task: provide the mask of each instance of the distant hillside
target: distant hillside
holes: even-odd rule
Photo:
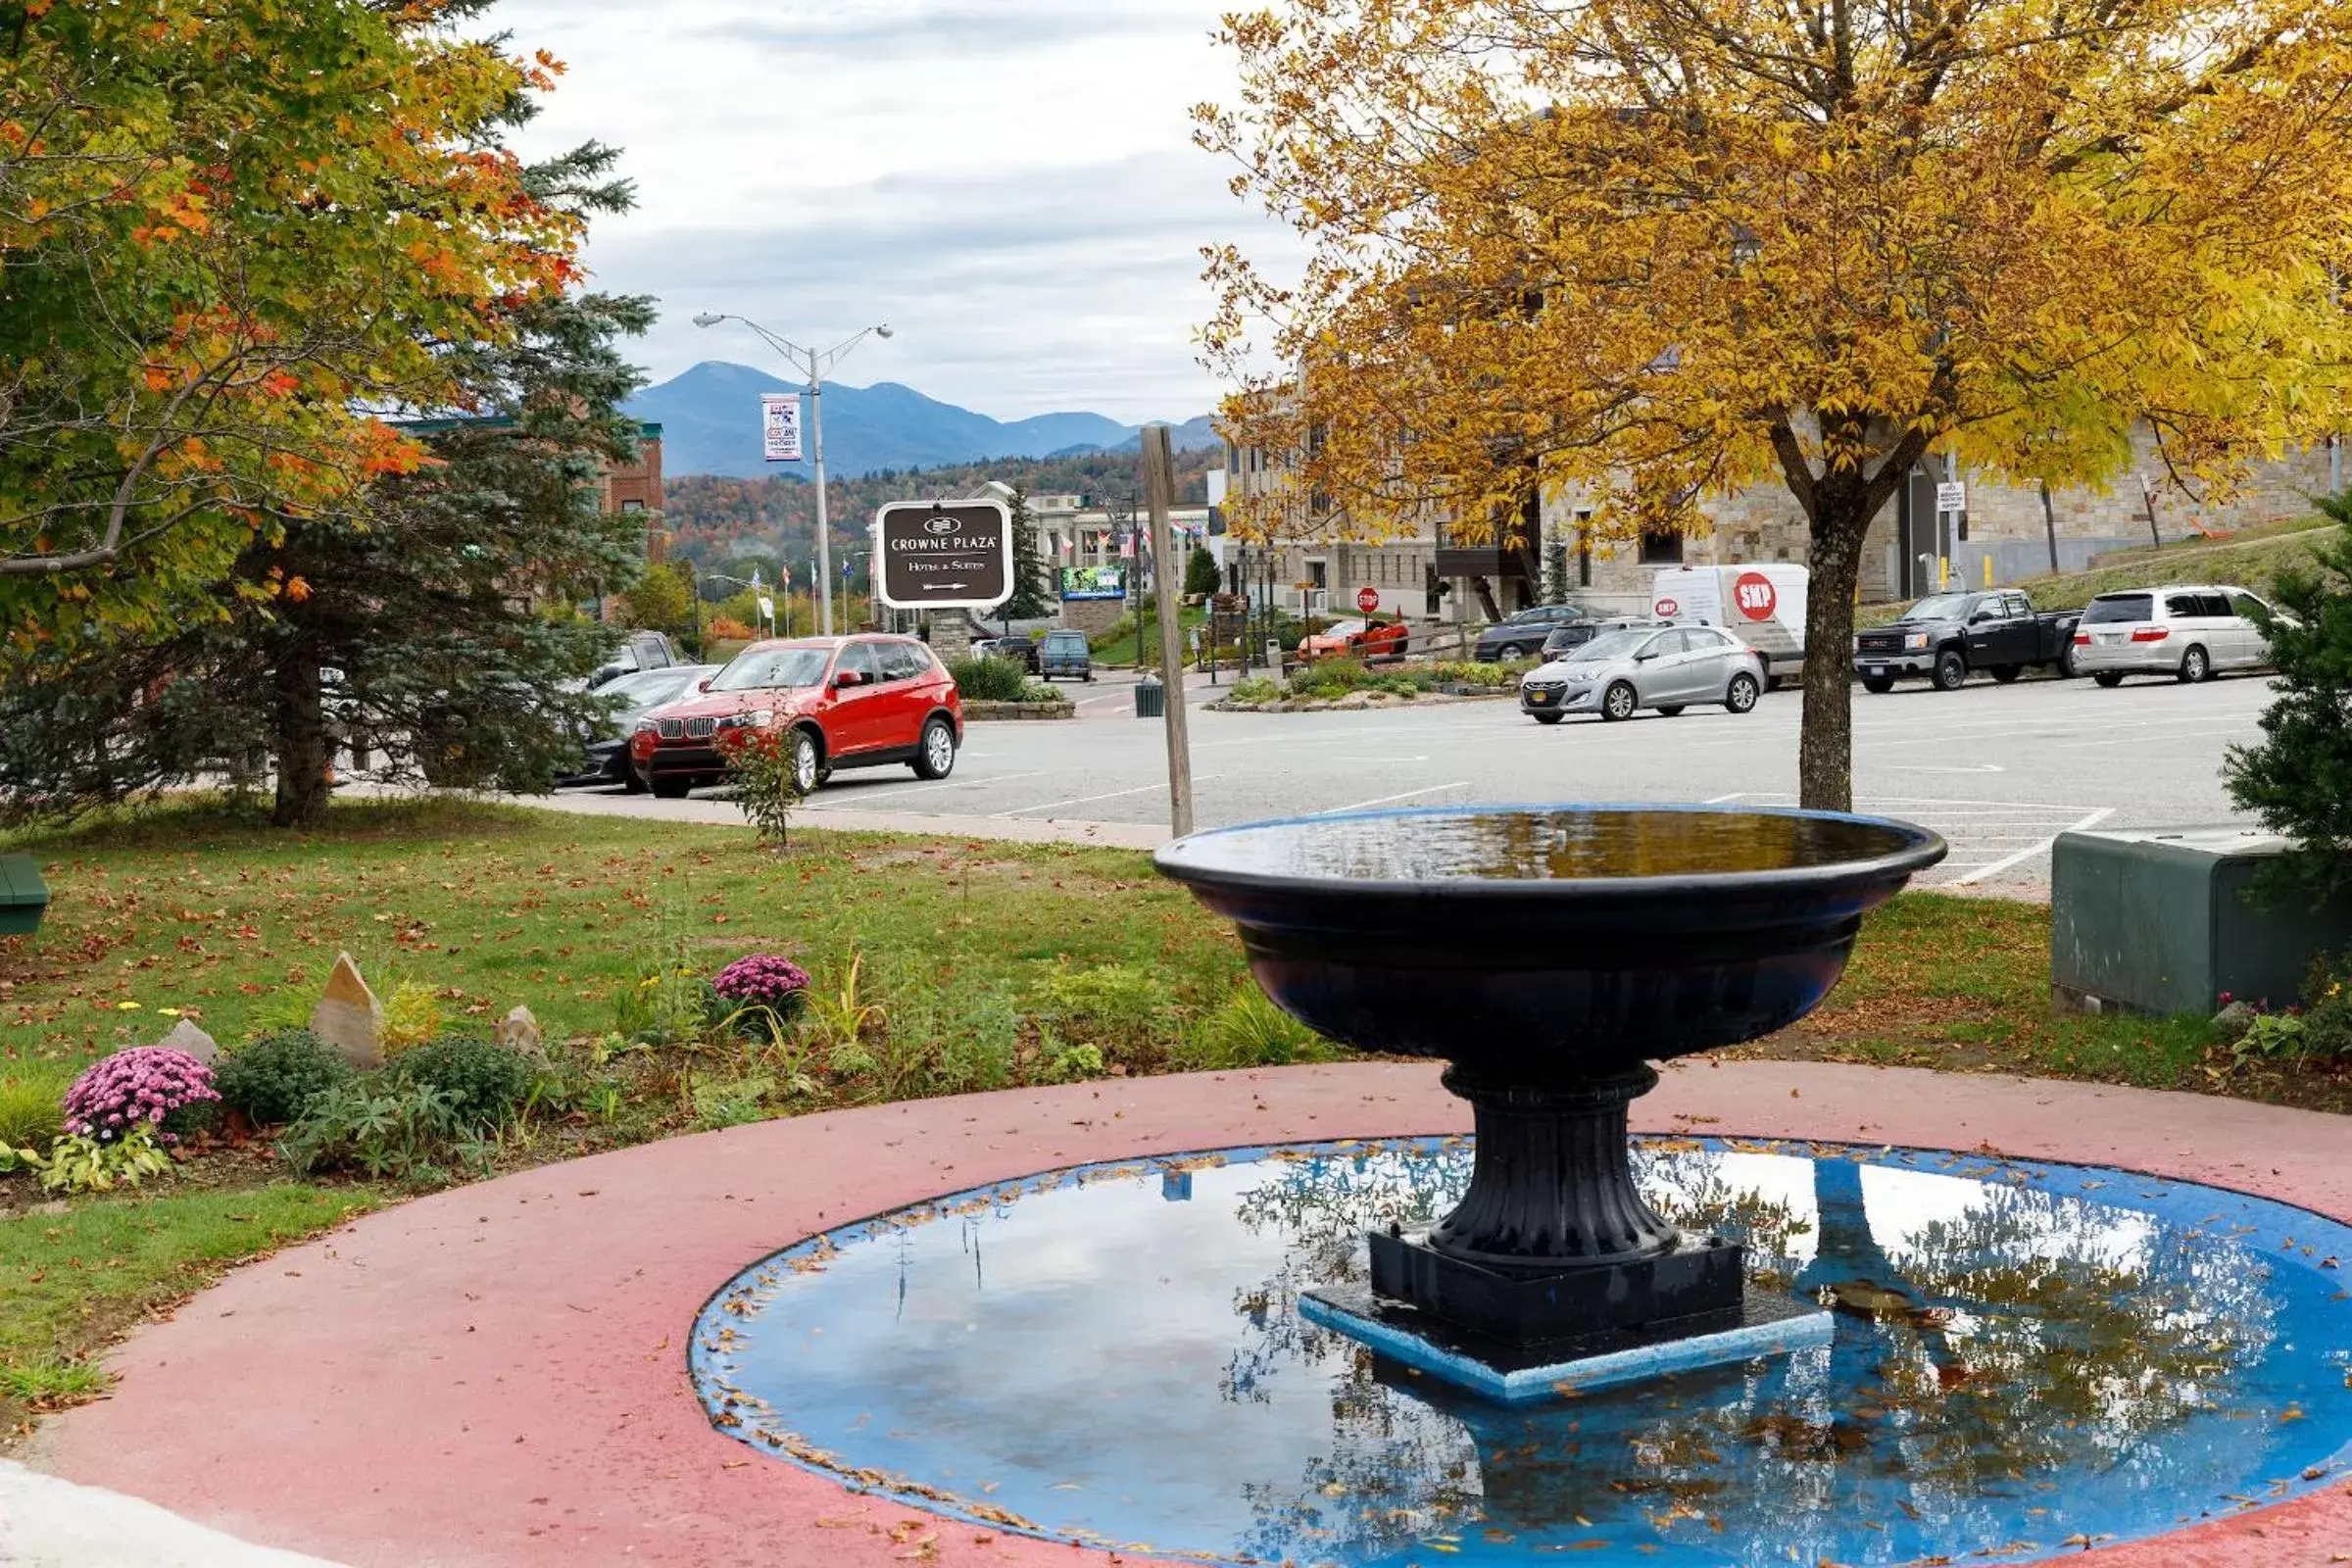
[[[863,387],[828,383],[822,397],[827,470],[837,478],[999,459],[1140,449],[1140,429],[1092,413],[1054,413],[1006,422],[928,397],[907,386],[886,382]],[[647,389],[626,405],[629,414],[663,425],[663,470],[670,475],[808,476],[811,465],[767,465],[760,454],[759,401],[761,392],[795,390],[793,384],[762,370],[723,362],[704,362],[672,379]],[[1201,416],[1174,427],[1179,450],[1206,448],[1219,444],[1209,419]]]
[[[1094,451],[1043,459],[1014,458],[922,470],[888,470],[852,479],[829,476],[828,507],[835,551],[861,551],[873,514],[885,501],[966,497],[991,478],[1021,487],[1032,495],[1076,494],[1099,506],[1106,499],[1130,505],[1142,494],[1141,455],[1132,449],[1122,452]],[[813,551],[814,486],[788,476],[684,475],[665,479],[664,512],[673,552],[715,567],[728,557],[768,561],[771,581],[776,562],[805,563]],[[1205,506],[1205,470],[1222,457],[1199,448],[1177,455],[1177,505]]]

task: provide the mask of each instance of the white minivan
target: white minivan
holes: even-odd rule
[[[2073,640],[2076,671],[2090,675],[2100,686],[2115,687],[2129,674],[2161,675],[2191,683],[2206,680],[2222,670],[2255,668],[2270,662],[2262,624],[2272,613],[2267,604],[2243,588],[2209,585],[2176,585],[2107,593],[2094,598],[2082,613]]]

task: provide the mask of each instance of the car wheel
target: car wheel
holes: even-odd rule
[[[1685,710],[1685,705],[1678,705],[1660,706],[1656,710],[1661,716],[1670,717],[1679,716]]]
[[[790,739],[792,773],[795,791],[804,796],[811,794],[823,784],[825,775],[817,739],[808,729],[795,729]]]
[[[2082,673],[2078,662],[2075,646],[2071,639],[2060,656],[2057,665],[2060,676],[2066,679],[2076,679]]]
[[[910,765],[917,776],[927,780],[945,779],[952,772],[956,755],[956,738],[952,724],[944,717],[934,716],[924,727],[918,747],[918,755]]]
[[[1885,694],[1890,692],[1896,684],[1891,677],[1865,677],[1862,682],[1866,691],[1875,694]]]
[[[1964,657],[1957,649],[1947,649],[1937,656],[1934,670],[1933,680],[1937,689],[1948,692],[1960,690],[1967,682],[1969,670]]]
[[[685,798],[691,792],[692,780],[688,777],[657,777],[652,782],[652,793],[657,799],[672,800]]]
[[[2212,664],[2207,651],[2200,646],[2191,646],[2184,655],[2179,672],[2179,679],[2183,683],[2199,683],[2212,678]]]
[[[1735,674],[1730,683],[1725,703],[1728,712],[1742,714],[1752,711],[1756,706],[1760,695],[1758,683],[1752,675],[1743,672]]]
[[[2023,665],[2011,663],[1991,665],[1990,672],[1996,683],[2007,684],[2012,683],[2019,679],[2023,672]]]
[[[1550,712],[1539,712],[1530,715],[1539,723],[1548,726],[1560,723],[1565,715],[1555,711]]]
[[[2103,688],[2114,688],[2121,684],[2124,675],[2119,671],[2098,671],[2093,674],[2094,683]]]
[[[1638,694],[1630,683],[1621,681],[1611,685],[1605,693],[1602,704],[1603,718],[1609,721],[1622,721],[1631,717],[1638,708]]]
[[[630,768],[624,771],[622,782],[624,793],[631,795],[646,793],[646,785],[634,769]]]
[[[1496,657],[1498,662],[1526,658],[1529,652],[1523,645],[1511,644],[1498,649]]]

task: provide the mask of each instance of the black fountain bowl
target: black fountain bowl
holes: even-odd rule
[[[1366,1053],[1443,1056],[1481,1076],[1526,1084],[1580,1081],[1760,1037],[1807,1015],[1840,978],[1863,915],[1948,853],[1940,837],[1906,823],[1838,813],[1700,808],[1592,806],[1411,809],[1289,819],[1199,833],[1162,848],[1154,863],[1238,926],[1255,977],[1279,1005],[1325,1036]]]

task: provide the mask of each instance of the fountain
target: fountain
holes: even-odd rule
[[[1864,914],[1946,854],[1937,836],[1906,824],[1835,813],[1687,808],[1528,808],[1416,809],[1299,818],[1199,833],[1160,850],[1155,864],[1239,927],[1253,975],[1281,1006],[1327,1037],[1364,1053],[1446,1058],[1445,1086],[1474,1107],[1473,1178],[1457,1208],[1424,1232],[1371,1231],[1369,1285],[1308,1291],[1300,1312],[1412,1366],[1509,1403],[1828,1342],[1831,1318],[1814,1303],[1749,1288],[1737,1242],[1673,1226],[1641,1198],[1628,1164],[1628,1104],[1658,1082],[1649,1063],[1757,1039],[1811,1012],[1842,973]]]

